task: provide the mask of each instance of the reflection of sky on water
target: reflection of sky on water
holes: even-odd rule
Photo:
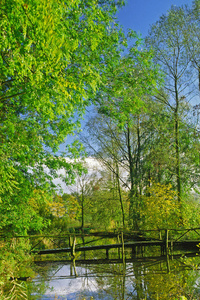
[[[75,277],[74,272],[73,268],[73,275],[74,277],[70,276],[70,265],[66,265],[60,266],[62,265],[58,266],[57,270],[55,270],[49,275],[47,279],[49,288],[47,289],[45,293],[40,299],[43,300],[64,300],[62,299],[69,300],[88,300],[92,299],[99,300],[112,300],[117,298],[113,298],[112,293],[109,293],[109,286],[102,286],[102,288],[99,287],[97,281],[97,277],[105,280],[105,278],[110,277],[112,278],[114,275],[110,272],[106,274],[106,272],[98,275],[94,272],[93,272],[91,268],[83,267],[76,267],[77,277]],[[126,288],[127,288],[128,280],[130,285],[130,278],[126,278]],[[40,281],[40,277],[37,276],[36,283]],[[131,277],[131,281],[134,279]]]
[[[75,277],[75,270],[73,264],[68,261],[52,262],[38,262],[35,266],[35,271],[39,274],[31,284],[30,282],[30,291],[32,291],[32,299],[37,300],[93,300],[111,300],[134,299],[157,299],[158,295],[160,299],[174,299],[180,296],[184,296],[188,299],[200,299],[199,277],[200,267],[200,256],[197,256],[196,253],[188,253],[188,257],[183,257],[183,254],[173,255],[173,259],[168,257],[163,256],[159,257],[155,256],[127,260],[125,265],[120,261],[114,259],[110,261],[98,260],[82,264],[76,260],[76,269],[77,277]]]

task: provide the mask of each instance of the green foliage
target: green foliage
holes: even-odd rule
[[[16,280],[13,280],[7,284],[6,285],[4,289],[4,291],[2,295],[1,296],[2,298],[0,299],[5,300],[27,300],[28,298],[28,294],[27,283],[25,282],[20,282]]]
[[[200,217],[200,206],[198,198],[195,199],[194,195],[192,193],[188,195],[187,195],[183,201],[181,211],[182,209],[183,222],[183,226],[184,224],[185,228],[197,228],[199,227]],[[191,234],[190,235],[191,237]]]
[[[48,208],[47,202],[51,200],[51,196],[48,193],[41,190],[32,190],[32,186],[27,185],[27,188],[24,184],[24,190],[18,190],[18,193],[15,193],[11,196],[7,195],[6,201],[2,202],[0,206],[2,215],[0,226],[1,233],[5,232],[6,236],[12,236],[15,234],[19,234],[23,235],[29,233],[35,233],[45,228],[49,225],[50,219],[50,214]]]
[[[2,0],[0,10],[0,121],[1,127],[0,136],[1,140],[0,153],[0,210],[3,217],[0,227],[11,226],[13,232],[21,233],[31,229],[40,230],[42,226],[42,217],[39,213],[37,219],[33,208],[28,208],[28,202],[33,196],[35,188],[48,193],[54,187],[53,180],[59,176],[64,183],[70,184],[74,181],[76,170],[82,171],[81,163],[74,161],[67,162],[63,155],[59,156],[55,155],[60,144],[65,141],[66,136],[79,130],[81,118],[87,106],[93,98],[99,85],[105,81],[105,66],[109,64],[114,65],[119,56],[120,43],[125,39],[114,20],[114,15],[120,2],[112,1],[104,1],[100,3],[96,0],[89,1],[71,0],[64,1],[44,0]],[[69,150],[75,159],[82,150],[76,142]],[[56,171],[63,168],[66,172],[64,176]]]
[[[1,240],[0,243],[0,296],[2,300],[21,299],[28,299],[28,294],[27,283],[19,281],[18,278],[23,278],[34,277],[35,275],[34,271],[30,267],[33,259],[28,253],[30,250],[30,245],[28,239],[23,239],[11,238],[13,239]]]
[[[175,155],[172,154],[173,163],[169,172],[173,172],[174,182],[176,185],[178,199],[181,203],[186,186],[185,183],[194,178],[190,171],[185,172],[192,162],[185,164],[185,161],[188,157],[189,152],[192,153],[192,140],[191,127],[195,132],[194,118],[191,118],[191,108],[189,104],[199,88],[196,78],[197,68],[199,71],[199,54],[197,49],[200,49],[198,35],[199,37],[199,20],[195,20],[194,12],[185,6],[179,7],[173,5],[166,15],[162,15],[158,21],[152,25],[147,38],[146,43],[149,48],[153,50],[154,54],[154,60],[161,68],[165,75],[165,79],[163,87],[158,93],[155,98],[156,102],[162,103],[171,111],[173,128],[171,127],[172,137],[170,143],[170,147]],[[188,151],[188,142],[191,141],[190,147],[190,151]],[[189,180],[183,178],[189,174]],[[199,170],[197,168],[192,174]]]
[[[127,123],[131,122],[132,116],[138,113],[145,111],[146,109],[144,100],[145,96],[155,95],[159,86],[162,84],[162,76],[160,70],[153,62],[153,52],[144,48],[139,37],[134,33],[134,43],[130,48],[127,54],[123,56],[113,68],[111,73],[108,73],[108,82],[102,88],[101,94],[98,94],[99,112],[104,115],[111,117],[118,125],[118,127],[122,129]]]
[[[113,228],[123,228],[122,217],[122,213],[121,206],[117,189],[114,182],[110,179],[108,174],[104,173],[104,177],[100,178],[95,182],[93,182],[93,186],[90,195],[88,195],[86,199],[87,203],[87,216],[86,220],[96,228],[100,229],[105,230]],[[123,198],[125,214],[127,217],[128,213],[128,200],[125,192],[122,189],[121,193]]]

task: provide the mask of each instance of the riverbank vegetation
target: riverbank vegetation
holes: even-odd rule
[[[13,237],[37,234],[48,232],[56,233],[73,231],[118,230],[137,230],[199,227],[200,220],[199,185],[199,152],[200,146],[199,142],[200,42],[200,0],[195,0],[191,7],[173,7],[152,26],[146,39],[142,42],[135,32],[130,30],[126,35],[114,17],[124,1],[72,0],[67,1],[39,0],[3,0],[0,9],[0,121],[1,125],[0,166],[0,242],[1,256],[0,271],[2,278],[16,278],[20,268],[19,277],[24,276],[24,270],[20,266],[22,261],[31,260],[28,255],[32,245],[20,242],[13,246]],[[90,118],[81,134],[81,121],[88,106],[94,111]],[[99,164],[99,170],[91,170],[91,166],[83,162],[86,157],[93,157]],[[63,142],[67,143],[66,150],[58,154],[59,147]],[[66,139],[75,134],[74,142],[70,145]],[[1,291],[7,288],[1,280]],[[56,179],[60,182],[63,189],[59,189]]]

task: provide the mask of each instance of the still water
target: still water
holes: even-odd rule
[[[108,260],[81,262],[70,263],[66,261],[48,262],[38,262],[35,266],[35,270],[37,275],[30,285],[32,290],[31,299],[42,300],[58,299],[77,300],[101,300],[110,300],[139,299],[137,300],[148,299],[154,300],[161,299],[187,299],[200,300],[200,279],[200,257],[197,255],[188,255],[184,254],[171,257],[144,257],[132,259],[127,259],[125,264],[120,260],[113,259]]]

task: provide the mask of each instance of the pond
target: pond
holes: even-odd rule
[[[165,256],[154,256],[140,257],[132,259],[126,259],[126,264],[119,259],[90,260],[78,262],[60,261],[36,262],[35,269],[37,275],[33,281],[29,283],[31,290],[31,299],[51,300],[49,299],[86,300],[101,300],[147,299],[155,300],[160,299],[200,299],[200,288],[199,284],[200,270],[200,257],[195,254],[174,255],[173,257]]]

